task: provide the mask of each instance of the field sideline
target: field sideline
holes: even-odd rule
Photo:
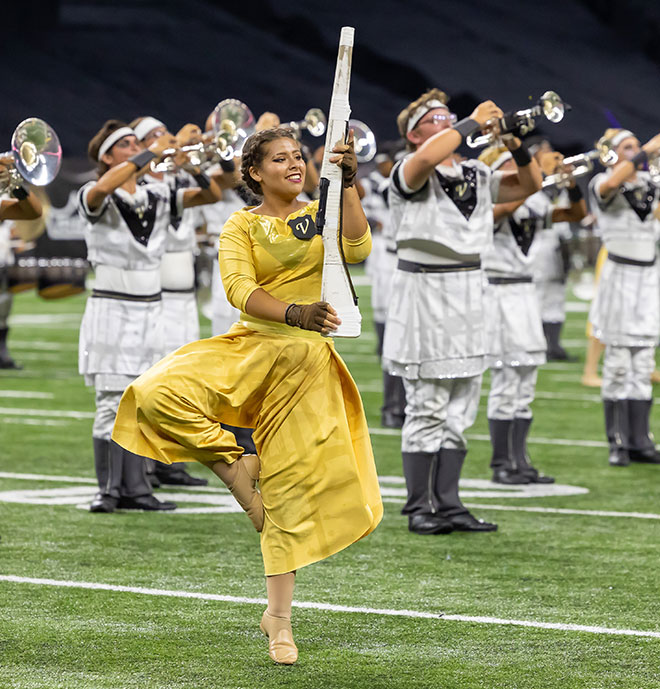
[[[487,375],[477,423],[472,429],[461,494],[477,515],[500,524],[498,533],[422,537],[410,534],[400,510],[404,497],[398,431],[380,428],[380,375],[366,284],[359,285],[365,335],[337,344],[362,391],[385,501],[385,519],[372,535],[343,552],[298,572],[293,618],[300,659],[294,667],[274,667],[257,626],[266,598],[257,535],[226,490],[213,480],[207,489],[161,489],[181,506],[175,513],[92,515],[83,508],[95,490],[91,438],[94,398],[77,373],[77,337],[85,296],[46,302],[29,293],[16,296],[8,345],[23,371],[0,371],[0,689],[250,689],[264,687],[503,689],[660,689],[660,586],[657,575],[660,534],[660,467],[637,465],[625,469],[608,467],[599,392],[579,385],[582,362],[548,364],[540,373],[530,448],[535,465],[557,478],[556,486],[508,487],[491,485],[486,416]],[[585,314],[578,304],[568,315],[563,338],[573,353],[582,355]],[[660,415],[657,409],[651,424],[659,435]],[[203,336],[210,336],[210,324],[202,318]],[[203,477],[206,470],[196,465],[190,470]]]

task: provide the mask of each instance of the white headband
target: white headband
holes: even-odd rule
[[[632,132],[628,130],[622,130],[615,135],[611,140],[612,147],[615,148],[625,139],[631,137],[636,138]]]
[[[134,127],[135,135],[139,141],[143,141],[147,134],[158,127],[162,127],[166,129],[165,125],[160,121],[153,117],[145,117]]]
[[[498,169],[508,160],[512,159],[512,154],[508,151],[506,151],[501,153],[499,157],[490,165],[491,169],[494,171]]]
[[[443,108],[448,109],[448,106],[444,103],[438,100],[430,100],[416,109],[414,113],[410,116],[407,127],[407,132],[410,132],[417,124],[425,114],[431,110],[438,108]]]
[[[122,127],[113,132],[104,140],[99,149],[97,159],[100,163],[102,157],[113,145],[126,136],[135,135],[135,131],[129,127]]]

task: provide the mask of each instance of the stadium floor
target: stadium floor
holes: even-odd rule
[[[90,434],[95,400],[77,373],[77,337],[85,296],[46,302],[29,293],[16,296],[9,345],[24,371],[0,371],[0,687],[16,689],[250,689],[258,687],[399,688],[634,689],[660,687],[660,589],[657,573],[660,532],[660,466],[608,467],[599,392],[579,384],[582,362],[545,365],[540,373],[530,448],[535,465],[558,478],[554,488],[497,487],[490,484],[485,395],[473,430],[461,494],[477,515],[499,523],[498,533],[423,537],[410,534],[400,511],[404,493],[397,431],[379,428],[380,378],[366,284],[360,286],[365,336],[337,343],[363,394],[385,501],[385,518],[375,533],[343,552],[298,572],[293,620],[301,660],[293,667],[273,666],[258,628],[265,592],[257,534],[224,489],[213,479],[208,489],[161,489],[182,507],[176,513],[89,514],[84,508],[95,488]],[[573,353],[583,354],[585,312],[569,312],[563,338]],[[192,472],[206,477],[205,469],[194,465]],[[210,335],[209,321],[203,321],[203,335]]]

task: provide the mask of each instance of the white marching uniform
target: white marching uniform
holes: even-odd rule
[[[92,436],[110,441],[116,410],[125,387],[164,355],[160,268],[161,258],[164,253],[172,206],[182,215],[183,189],[173,196],[168,185],[163,183],[139,185],[133,196],[120,188],[106,198],[98,209],[90,210],[87,204],[87,194],[96,182],[89,182],[79,190],[79,212],[87,222],[85,233],[89,260],[96,272],[94,289],[87,301],[81,326],[79,344],[79,370],[88,385],[95,385],[97,410]]]
[[[9,290],[8,285],[8,270],[14,263],[14,259],[13,252],[11,248],[11,228],[14,221],[7,220],[0,222],[0,331],[8,327],[7,322],[13,301],[12,294]]]
[[[183,210],[182,215],[176,215],[176,208],[171,215],[160,269],[161,277],[163,333],[165,354],[171,352],[186,344],[199,339],[200,335],[199,320],[195,290],[195,271],[194,267],[196,243],[195,231],[199,217],[196,207]],[[166,174],[163,180],[169,187],[171,194],[175,195],[180,189],[185,190],[192,185],[191,176],[182,171],[175,174]],[[158,179],[146,174],[143,179],[145,183],[160,183]]]
[[[660,335],[660,290],[658,270],[655,264],[658,223],[653,213],[658,207],[659,194],[646,171],[637,172],[635,181],[625,183],[611,196],[603,201],[597,189],[611,172],[610,170],[594,177],[590,184],[590,195],[608,257],[603,268],[589,315],[594,335],[606,345],[603,373],[602,397],[606,400],[649,400],[653,397],[650,376],[654,366],[654,351]]]
[[[383,367],[391,373],[403,377],[406,391],[406,417],[402,434],[402,451],[433,453],[441,448],[462,449],[466,447],[464,432],[475,420],[482,374],[486,367],[487,350],[484,326],[482,273],[479,256],[492,245],[493,224],[492,205],[497,196],[502,173],[492,171],[480,161],[472,160],[450,166],[438,166],[421,189],[414,191],[407,187],[402,173],[405,158],[393,167],[389,197],[390,212],[399,261],[393,282],[391,302],[388,312],[383,353]],[[447,414],[452,407],[454,414],[449,424]]]
[[[546,361],[546,343],[542,326],[539,304],[532,276],[531,246],[552,226],[552,205],[546,194],[540,191],[531,196],[510,217],[503,220],[495,229],[493,246],[482,255],[482,265],[486,275],[484,300],[486,316],[486,335],[488,346],[487,362],[491,370],[491,386],[488,403],[488,419],[532,418],[530,405],[534,398],[537,368]]]
[[[246,205],[235,190],[223,188],[221,201],[199,207],[198,211],[206,224],[207,234],[216,236],[215,249],[211,287],[212,309],[212,332],[213,336],[224,334],[230,329],[233,324],[239,320],[240,314],[239,310],[232,306],[227,299],[220,275],[218,259],[219,238],[225,223],[232,214]]]

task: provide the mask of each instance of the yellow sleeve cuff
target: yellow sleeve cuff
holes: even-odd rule
[[[367,231],[360,237],[356,239],[350,239],[344,236],[342,238],[342,243],[345,259],[347,263],[358,263],[363,261],[367,258],[371,251],[372,245],[372,241],[370,227],[367,225]]]

